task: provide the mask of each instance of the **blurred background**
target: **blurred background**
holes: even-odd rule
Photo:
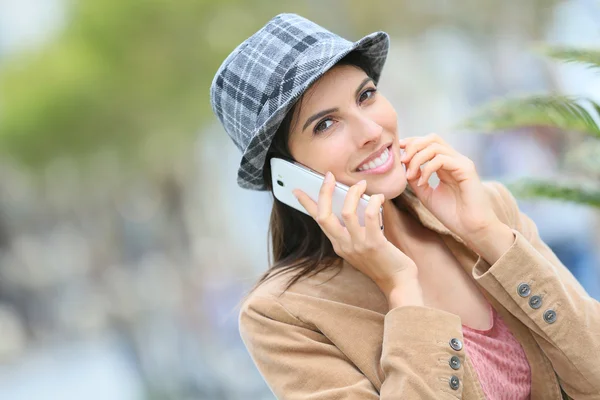
[[[398,110],[400,135],[422,135],[437,131],[459,150],[474,160],[483,178],[507,181],[521,177],[552,177],[563,172],[565,151],[582,138],[539,127],[484,134],[452,129],[482,103],[513,93],[551,91],[582,94],[599,100],[600,79],[586,67],[549,61],[531,50],[538,43],[593,46],[600,40],[600,1],[512,0],[307,1],[181,0],[0,0],[0,400],[273,399],[242,344],[237,331],[237,302],[267,267],[267,225],[271,203],[270,194],[241,190],[235,183],[240,155],[210,110],[208,88],[219,65],[232,49],[280,12],[296,12],[353,41],[377,29],[389,32],[392,45],[379,88]],[[598,210],[587,206],[551,200],[518,200],[522,209],[536,221],[543,237],[594,298],[600,299]]]

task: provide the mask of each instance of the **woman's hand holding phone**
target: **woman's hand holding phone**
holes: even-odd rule
[[[373,280],[387,297],[390,304],[390,309],[402,305],[423,305],[418,276],[417,266],[414,261],[387,240],[380,227],[379,212],[384,200],[383,194],[372,195],[365,211],[365,227],[360,226],[356,211],[359,200],[366,190],[366,182],[362,181],[350,187],[345,200],[342,214],[345,228],[332,211],[332,196],[335,185],[335,178],[332,173],[328,172],[320,190],[317,204],[300,189],[294,189],[294,194],[300,203],[315,220],[332,243],[334,251],[357,269]]]

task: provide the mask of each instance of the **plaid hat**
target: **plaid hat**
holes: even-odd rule
[[[262,28],[234,49],[221,65],[213,80],[210,91],[212,109],[223,125],[227,133],[242,152],[237,181],[242,188],[257,190],[266,190],[263,173],[266,155],[277,129],[288,112],[307,89],[314,82],[351,51],[360,52],[371,65],[374,72],[373,80],[378,80],[388,52],[389,38],[385,32],[373,33],[353,43],[300,16],[293,14],[280,14],[273,18]]]

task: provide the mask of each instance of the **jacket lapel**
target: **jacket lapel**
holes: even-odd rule
[[[531,368],[531,400],[555,399],[559,400],[563,398],[556,374],[548,358],[544,355],[529,329],[518,319],[499,303],[495,298],[493,293],[489,293],[479,285],[481,291],[489,302],[501,316],[511,331],[523,348]],[[465,242],[442,224],[420,201],[412,192],[406,191],[403,195],[398,197],[396,201],[397,206],[405,208],[410,212],[420,221],[422,225],[442,235],[444,242],[467,273],[471,276],[474,267],[478,260],[479,256],[466,246]],[[476,385],[468,390],[483,394],[479,381],[475,379]]]

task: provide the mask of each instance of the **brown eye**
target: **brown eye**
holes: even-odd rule
[[[316,133],[320,133],[326,131],[332,124],[333,126],[333,121],[330,119],[325,119],[317,124],[315,127],[314,132]]]
[[[374,97],[376,92],[376,89],[372,88],[373,89],[368,89],[361,93],[360,97],[359,98],[359,103],[363,103],[363,102],[368,100]]]

